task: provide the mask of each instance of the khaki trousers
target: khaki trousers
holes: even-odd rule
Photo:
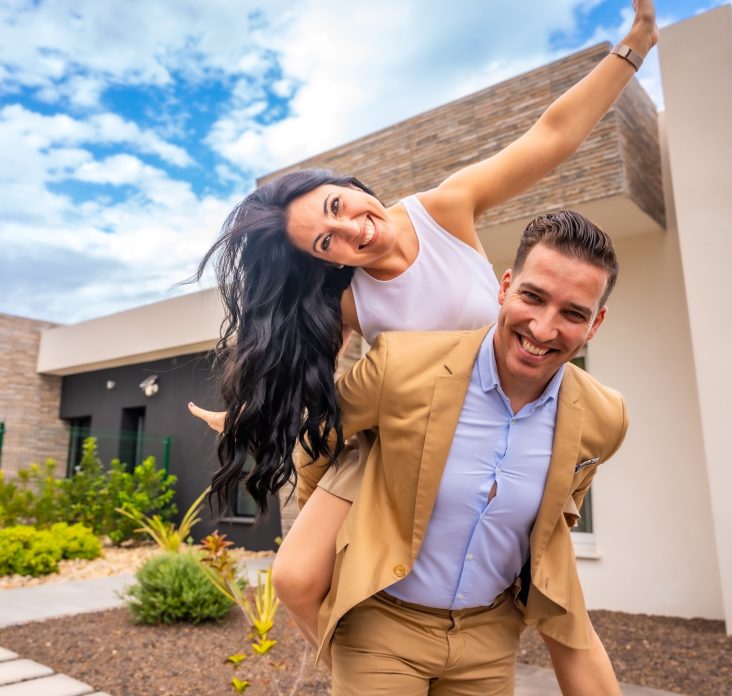
[[[332,696],[492,696],[513,696],[517,647],[523,624],[522,615],[513,603],[511,593],[506,591],[489,607],[453,611],[427,608],[403,602],[382,592],[362,602],[345,615],[336,628],[332,645]]]

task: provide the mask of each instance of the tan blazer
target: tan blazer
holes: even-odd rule
[[[320,651],[331,638],[339,620],[357,604],[405,576],[410,571],[422,545],[479,347],[489,327],[475,331],[431,332],[392,332],[379,335],[371,351],[338,381],[344,437],[375,427],[379,430],[366,462],[361,489],[337,537],[335,569],[331,589],[322,605],[319,616]],[[552,456],[542,501],[530,538],[530,584],[528,592],[520,592],[520,578],[515,585],[516,602],[524,613],[525,621],[569,647],[589,647],[589,622],[577,573],[570,531],[597,467],[619,448],[627,429],[626,409],[621,396],[569,363],[559,391],[556,427]],[[298,502],[302,508],[328,465],[320,460],[299,467]]]

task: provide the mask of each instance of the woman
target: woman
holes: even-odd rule
[[[254,191],[228,218],[222,237],[202,261],[199,274],[213,253],[222,252],[217,271],[228,314],[219,348],[223,366],[223,393],[227,413],[215,414],[191,405],[191,411],[223,433],[218,449],[222,465],[211,486],[222,502],[241,477],[249,452],[257,463],[246,478],[247,489],[264,511],[268,496],[294,477],[293,448],[298,440],[310,457],[339,455],[343,446],[332,374],[342,341],[342,328],[354,329],[370,340],[380,331],[392,329],[473,328],[493,321],[497,314],[497,284],[473,225],[482,212],[525,191],[578,149],[636,71],[628,58],[610,54],[585,78],[554,102],[526,134],[491,158],[459,170],[435,188],[385,208],[366,186],[352,178],[339,178],[320,171],[295,172]],[[357,467],[345,465],[331,470],[301,512],[276,557],[275,572],[278,594],[306,635],[314,641],[318,607],[331,582],[336,533],[348,511],[358,485]],[[545,637],[561,685],[573,693],[618,693],[607,657],[595,635],[595,650],[575,651]],[[634,24],[622,43],[643,58],[658,40],[652,0],[637,0]],[[470,283],[469,292],[457,282]]]

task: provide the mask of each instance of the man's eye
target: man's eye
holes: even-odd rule
[[[321,243],[321,250],[323,251],[327,251],[330,246],[331,242],[332,235],[326,235],[328,236],[324,237]]]
[[[524,299],[528,300],[530,302],[537,302],[540,300],[539,296],[532,292],[528,291],[524,291],[523,293]]]
[[[333,215],[337,215],[339,211],[340,206],[340,202],[339,197],[334,197],[331,202],[331,211]]]

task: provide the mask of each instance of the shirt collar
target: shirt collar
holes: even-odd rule
[[[485,336],[478,353],[477,364],[481,386],[485,393],[497,388],[502,395],[496,364],[493,338],[498,324],[494,324]],[[539,398],[533,404],[534,408],[540,406],[552,399],[556,400],[563,376],[565,367],[563,363],[555,374]]]

